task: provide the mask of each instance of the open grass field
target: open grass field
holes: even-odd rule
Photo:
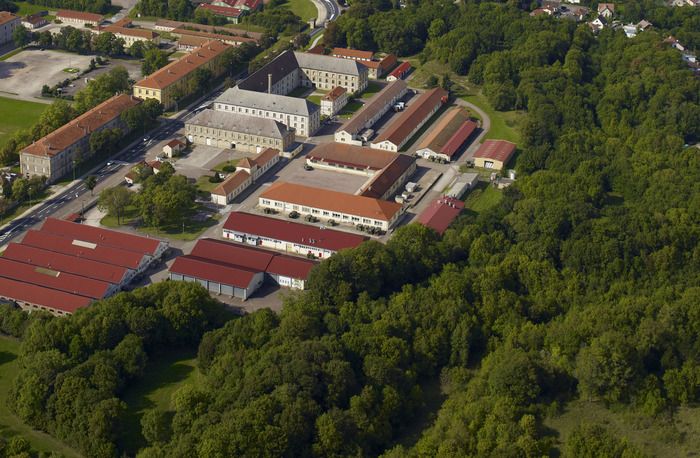
[[[341,110],[338,114],[339,117],[345,119],[349,119],[364,105],[360,102],[355,100],[350,102],[343,108]]]
[[[218,182],[214,183],[209,181],[209,179],[213,174],[211,175],[206,175],[200,176],[197,180],[196,184],[198,191],[205,192],[209,193],[222,182]]]
[[[568,404],[562,414],[555,417],[547,418],[544,423],[545,427],[552,429],[558,433],[558,441],[560,446],[564,444],[571,433],[580,424],[598,424],[604,427],[617,437],[625,438],[647,456],[666,457],[686,457],[697,456],[700,449],[700,407],[680,408],[672,418],[661,417],[656,419],[649,418],[629,411],[615,411],[605,408],[604,404],[578,400]]]
[[[27,439],[34,450],[48,453],[53,452],[68,457],[80,457],[78,453],[45,433],[37,431],[28,426],[8,411],[6,405],[8,393],[12,381],[18,370],[18,357],[20,342],[12,338],[0,335],[0,437],[10,438],[16,435],[20,435]]]
[[[24,1],[14,2],[19,8],[19,10],[16,14],[19,16],[25,16],[37,13],[43,11],[55,11],[59,8],[45,6],[37,4],[34,4]],[[54,16],[46,16],[47,20],[52,20]]]
[[[501,200],[503,198],[502,191],[497,189],[486,182],[479,182],[474,189],[469,192],[465,200],[465,207],[473,212],[478,213],[485,211],[496,206]]]
[[[290,10],[304,21],[307,21],[318,16],[318,11],[314,5],[310,0],[287,0],[282,6],[282,7]]]
[[[147,410],[155,408],[164,411],[172,410],[171,400],[173,393],[184,385],[197,383],[199,373],[196,367],[196,351],[180,350],[155,357],[154,361],[150,362],[143,377],[132,384],[125,392],[122,398],[127,403],[127,411],[124,431],[120,442],[126,451],[133,456],[138,449],[146,445],[140,429],[140,419]]]
[[[4,145],[15,131],[30,127],[37,121],[41,114],[48,106],[47,104],[37,103],[0,97],[0,127],[0,146]]]

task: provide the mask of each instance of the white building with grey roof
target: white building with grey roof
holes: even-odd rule
[[[235,114],[252,117],[269,119],[283,124],[300,136],[305,137],[312,135],[320,126],[320,107],[304,99],[243,89],[236,87],[227,90],[214,101],[214,110],[227,114]]]
[[[206,109],[185,122],[185,134],[190,143],[212,146],[220,148],[235,149],[240,151],[257,153],[268,148],[274,148],[285,152],[294,142],[294,131],[290,129],[280,121],[231,112],[220,111]]]

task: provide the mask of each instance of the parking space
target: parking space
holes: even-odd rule
[[[73,78],[75,74],[64,72],[65,68],[75,68],[84,69],[88,67],[91,59],[95,56],[87,55],[81,55],[50,50],[28,49],[13,56],[4,61],[0,61],[0,91],[24,97],[40,97],[43,84],[52,86],[68,78]]]
[[[299,158],[302,160],[293,160],[283,171],[283,180],[285,181],[329,190],[354,194],[370,177],[367,176],[323,170],[316,168],[312,170],[304,170],[305,158]]]

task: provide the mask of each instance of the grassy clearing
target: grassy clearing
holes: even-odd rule
[[[223,168],[229,165],[232,166],[236,167],[240,159],[233,159],[231,160],[225,161],[215,166],[212,170],[215,171],[224,172]]]
[[[18,2],[13,2],[19,7],[19,11],[15,14],[22,17],[25,16],[35,14],[42,11],[56,11],[57,8],[34,4],[24,1],[20,1]],[[45,16],[49,21],[54,17]]]
[[[282,7],[290,10],[304,21],[307,21],[318,16],[318,11],[314,5],[310,0],[287,0],[282,6]]]
[[[104,216],[100,221],[100,225],[110,228],[119,228],[120,226],[133,224],[140,216],[137,208],[133,205],[128,205],[125,209],[123,213],[120,218],[121,225],[117,223],[117,216],[108,215]]]
[[[485,182],[479,182],[475,188],[471,191],[470,191],[465,200],[465,206],[474,212],[479,213],[495,207],[503,198],[502,192],[489,184]]]
[[[146,445],[145,441],[141,433],[140,424],[141,417],[147,410],[155,408],[164,411],[169,411],[173,409],[171,402],[172,394],[183,385],[197,383],[199,372],[196,367],[196,352],[188,350],[179,350],[158,357],[156,361],[150,363],[143,377],[131,385],[124,394],[123,399],[127,405],[127,411],[124,431],[120,441],[121,445],[130,455],[134,455],[140,448]]]
[[[213,183],[209,181],[210,175],[203,175],[198,178],[196,184],[198,191],[209,193],[222,182]]]
[[[320,106],[322,97],[321,95],[313,95],[308,97],[307,96],[307,100],[312,103]]]
[[[370,82],[365,90],[361,95],[362,100],[363,99],[368,99],[372,97],[377,93],[380,92],[383,87],[383,86],[374,82]]]
[[[348,119],[352,117],[363,105],[361,102],[355,100],[350,102],[339,112],[338,116],[341,118]]]
[[[25,424],[18,418],[9,412],[6,406],[9,388],[14,377],[18,371],[18,358],[20,342],[12,338],[0,335],[0,436],[8,439],[19,434],[27,439],[34,450],[49,453],[54,452],[67,457],[80,457],[78,453],[47,434],[33,429]]]
[[[31,127],[37,121],[41,114],[48,106],[47,104],[37,103],[0,97],[0,127],[0,146],[4,145],[15,131]]]
[[[544,425],[558,433],[558,444],[561,448],[575,428],[582,424],[600,424],[617,437],[626,439],[638,448],[647,456],[670,457],[684,457],[697,456],[697,452],[700,448],[700,408],[696,407],[679,409],[672,418],[663,417],[655,419],[649,418],[627,410],[613,411],[601,404],[578,400],[568,404],[561,415],[545,419]]]

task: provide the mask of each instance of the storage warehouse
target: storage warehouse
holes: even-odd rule
[[[479,148],[474,155],[475,166],[488,169],[501,170],[505,167],[515,152],[516,148],[516,144],[503,140],[486,140]]]
[[[449,162],[471,135],[476,131],[477,125],[475,122],[469,119],[469,114],[463,109],[459,107],[454,107],[445,113],[420,144],[416,153],[420,157],[427,159],[433,158]]]
[[[241,212],[231,212],[223,226],[223,237],[237,242],[304,256],[311,255],[317,258],[324,259],[329,257],[341,249],[357,247],[369,238],[367,237],[330,229],[320,226],[315,226]]]
[[[372,148],[381,149],[397,152],[405,145],[443,104],[447,103],[448,93],[441,88],[435,88],[422,94],[412,101],[406,110],[399,115],[371,145]]]
[[[144,271],[167,250],[168,243],[146,237],[142,237],[56,219],[47,218],[39,231],[29,230],[21,243],[9,243],[0,260],[0,297],[15,302],[25,310],[44,310],[59,316],[73,313],[77,308],[87,306],[90,302],[110,296],[128,284],[135,276]]]
[[[266,276],[281,286],[303,289],[309,273],[315,263],[307,259],[297,258],[243,245],[212,239],[199,239],[190,254],[178,257],[170,268],[169,275],[171,280],[196,281],[213,293],[246,300],[264,283]]]

